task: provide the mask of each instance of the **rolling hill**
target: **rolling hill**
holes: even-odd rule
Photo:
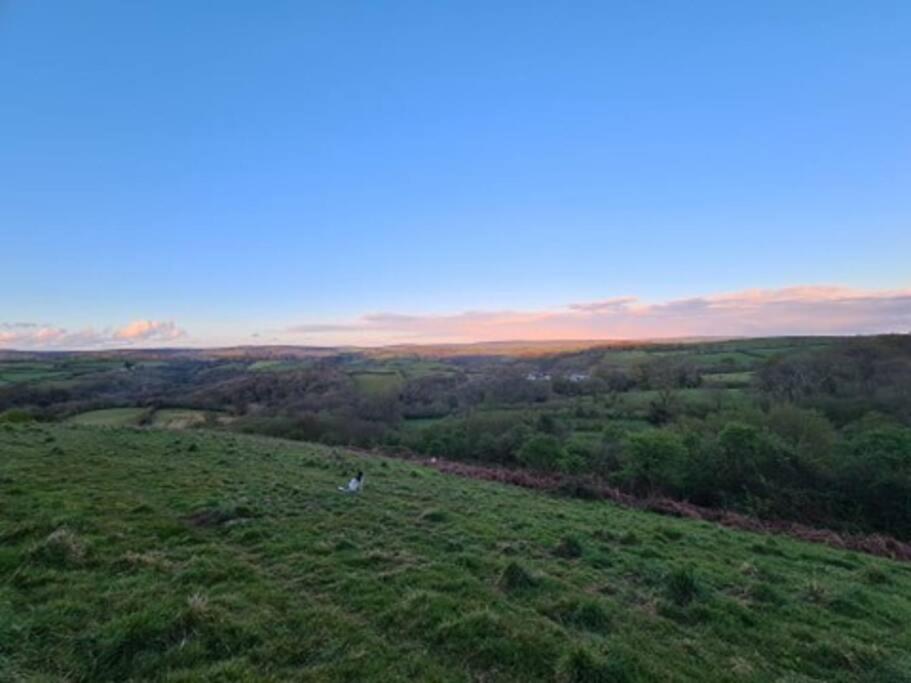
[[[499,484],[452,477],[413,463],[307,444],[233,434],[32,423],[0,425],[0,680],[449,681],[911,681],[911,565],[786,539],[724,529],[706,522],[678,520],[604,503],[567,499]],[[344,496],[335,489],[357,468],[366,471],[367,488],[361,496]]]

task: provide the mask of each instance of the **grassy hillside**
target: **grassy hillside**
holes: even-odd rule
[[[104,680],[509,681],[911,681],[911,566],[780,538],[770,538],[593,503],[558,498],[500,485],[454,478],[404,462],[359,456],[330,448],[227,434],[66,426],[0,425],[0,680]],[[343,496],[334,488],[359,467],[366,471],[367,489],[360,497]]]
[[[68,421],[73,424],[89,426],[102,426],[121,427],[138,425],[142,419],[150,413],[149,409],[139,408],[113,408],[90,411],[73,416]]]

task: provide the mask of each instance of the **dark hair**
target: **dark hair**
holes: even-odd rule
[[[356,478],[360,481],[363,477],[363,473],[362,471],[358,471]]]

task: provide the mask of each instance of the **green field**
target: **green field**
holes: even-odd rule
[[[722,529],[716,526],[443,475],[415,464],[304,444],[220,433],[92,428],[83,426],[5,425],[0,432],[0,679],[12,681],[254,681],[801,681],[911,681],[911,566],[816,545]],[[367,490],[359,497],[344,496],[334,489],[357,467],[366,470]]]
[[[281,372],[293,370],[297,370],[308,367],[308,363],[301,360],[259,360],[250,364],[246,369],[252,372]]]
[[[67,371],[55,369],[53,364],[48,363],[0,362],[0,385],[47,381],[69,377],[71,375]]]
[[[102,361],[86,359],[74,359],[63,361],[0,361],[0,386],[17,384],[66,383],[79,379],[101,374],[122,367],[120,363],[112,361]]]
[[[754,373],[750,371],[743,371],[739,372],[727,372],[707,374],[703,375],[703,385],[707,387],[738,388],[744,388],[749,387],[753,379]]]
[[[431,417],[427,418],[411,418],[403,421],[403,428],[411,430],[419,430],[440,423],[445,420],[445,418],[435,417]]]
[[[408,379],[431,376],[450,375],[455,372],[453,367],[444,363],[423,359],[393,359],[385,362],[386,366],[397,370]]]
[[[387,394],[396,390],[401,386],[402,380],[401,375],[395,371],[360,371],[351,373],[351,376],[358,390],[366,394],[378,395]]]
[[[149,423],[149,426],[176,429],[181,429],[198,426],[205,422],[205,412],[200,410],[180,409],[161,409],[154,412]]]
[[[142,425],[161,428],[182,429],[198,426],[205,422],[206,411],[187,409],[161,409],[153,411],[146,408],[114,408],[89,411],[70,417],[66,422],[70,424],[89,426],[104,426],[113,427],[136,426]]]
[[[148,416],[149,410],[144,408],[112,408],[91,411],[79,414],[69,418],[68,422],[72,424],[91,426],[104,426],[117,427],[138,425],[144,417]]]

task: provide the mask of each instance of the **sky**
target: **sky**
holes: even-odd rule
[[[248,2],[0,0],[0,348],[76,348],[250,344],[364,344],[492,340],[907,332],[911,330],[911,7],[905,0],[576,2]]]

